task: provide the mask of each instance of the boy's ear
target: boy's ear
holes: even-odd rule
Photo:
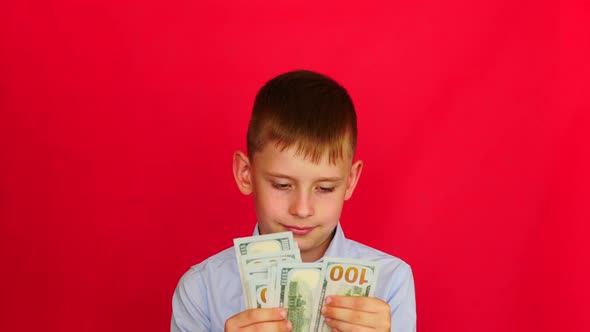
[[[363,169],[363,163],[361,160],[357,160],[352,166],[347,180],[347,185],[344,199],[346,200],[350,199],[355,189]]]
[[[233,174],[237,185],[241,193],[248,195],[252,193],[251,165],[249,159],[244,153],[240,151],[236,151],[233,155]]]

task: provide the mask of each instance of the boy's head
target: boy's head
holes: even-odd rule
[[[355,111],[351,99],[345,89],[333,80],[323,75],[308,71],[293,71],[278,76],[266,83],[256,96],[247,136],[248,157],[238,150],[234,155],[233,167],[235,180],[243,194],[253,193],[260,234],[265,234],[286,231],[292,231],[298,244],[304,261],[315,261],[325,253],[339,220],[343,204],[352,194],[362,170],[362,161],[353,162],[357,132]]]
[[[356,147],[357,131],[356,114],[351,98],[343,87],[330,78],[314,72],[302,70],[285,73],[278,76],[269,81],[261,88],[256,97],[249,125],[247,137],[247,149],[250,159],[257,152],[261,152],[268,143],[275,144],[282,149],[292,147],[305,158],[315,162],[319,162],[324,153],[328,152],[329,161],[333,163],[345,158],[353,158]]]

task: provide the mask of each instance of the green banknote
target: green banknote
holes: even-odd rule
[[[313,322],[314,326],[312,331],[325,332],[329,332],[332,330],[324,323],[324,318],[320,311],[324,303],[325,297],[331,295],[354,296],[373,296],[377,279],[379,262],[377,262],[346,258],[326,257],[323,262],[320,291],[314,310]]]
[[[312,318],[315,308],[316,298],[319,293],[321,282],[322,263],[277,263],[276,284],[274,288],[274,296],[273,301],[276,306],[286,308],[288,315],[287,319],[293,324],[292,332],[308,332],[313,327]]]
[[[252,302],[249,296],[249,288],[246,283],[244,267],[241,258],[245,256],[268,253],[279,253],[285,251],[298,250],[297,245],[293,238],[293,234],[290,232],[283,232],[256,236],[238,238],[234,239],[234,248],[239,270],[240,278],[247,308]]]

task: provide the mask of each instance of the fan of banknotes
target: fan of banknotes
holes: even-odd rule
[[[234,246],[238,263],[243,290],[247,308],[264,308],[281,307],[287,309],[289,319],[293,325],[293,332],[303,332],[330,331],[330,328],[326,325],[320,312],[326,296],[331,295],[362,296],[373,296],[378,274],[378,262],[348,258],[334,257],[325,257],[322,263],[303,263],[300,256],[300,252],[291,232],[283,232],[271,234],[234,239]]]

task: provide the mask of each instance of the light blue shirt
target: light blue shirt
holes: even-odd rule
[[[189,332],[224,331],[225,320],[246,309],[234,247],[221,252],[192,267],[181,277],[174,294],[172,304],[171,332]],[[338,225],[334,236],[324,256],[354,258],[381,262],[375,294],[376,297],[388,303],[391,309],[391,331],[400,332],[411,332],[416,331],[416,317],[414,284],[412,272],[410,266],[400,259],[352,240],[345,238],[342,228]],[[254,235],[258,235],[258,229],[256,225]]]

